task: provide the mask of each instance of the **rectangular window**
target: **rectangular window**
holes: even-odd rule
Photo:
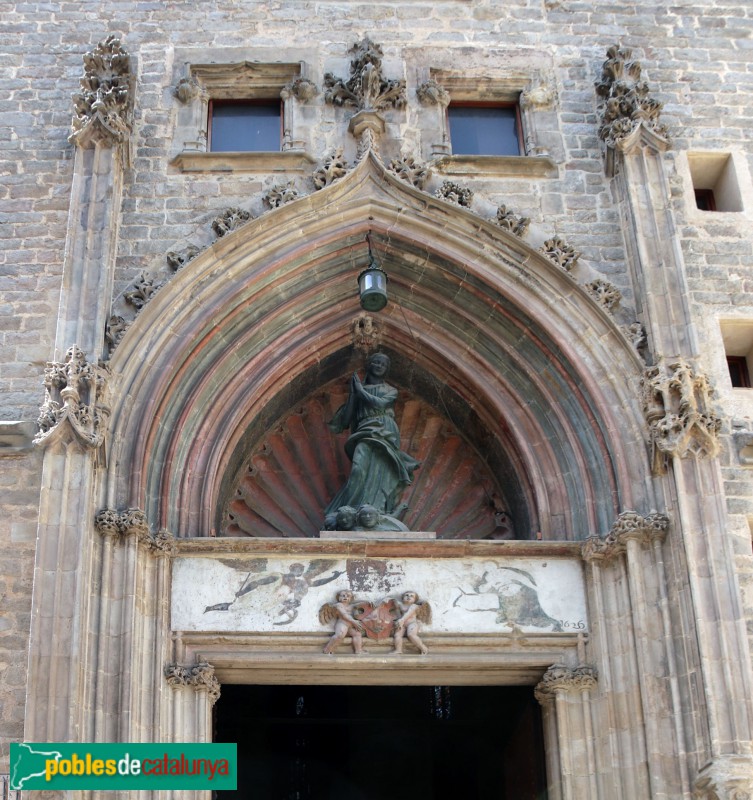
[[[281,100],[275,100],[211,101],[209,112],[209,149],[213,152],[260,152],[279,151],[281,147],[282,130],[281,119]]]
[[[751,386],[746,356],[733,356],[727,355],[727,362],[731,381],[733,388],[750,388]]]
[[[453,155],[476,155],[517,156],[521,154],[520,133],[521,129],[518,106],[510,104],[504,105],[488,105],[472,103],[451,103],[448,108],[448,114],[451,144]]]

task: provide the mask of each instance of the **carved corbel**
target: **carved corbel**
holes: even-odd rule
[[[448,107],[451,101],[451,97],[448,91],[443,88],[435,79],[429,79],[417,87],[416,93],[420,102],[425,105],[435,105],[444,108]]]
[[[659,364],[646,368],[641,383],[644,414],[648,424],[654,474],[665,473],[667,456],[676,456],[682,458],[714,458],[718,453],[720,448],[718,437],[721,426],[721,420],[712,405],[713,390],[706,376],[686,359],[678,358],[670,360],[662,360]]]
[[[186,687],[191,687],[198,691],[206,691],[210,700],[213,705],[220,697],[220,685],[215,675],[213,666],[205,662],[190,666],[183,666],[175,663],[166,665],[164,669],[164,674],[168,685],[175,689]]]
[[[291,97],[295,97],[300,102],[308,102],[314,98],[319,92],[318,87],[311,81],[306,78],[300,76],[292,80],[281,89],[281,97],[283,101],[287,100]]]
[[[170,557],[174,556],[176,551],[175,536],[165,529],[160,529],[154,536],[149,543],[153,552],[157,555]]]
[[[69,140],[78,146],[86,148],[100,143],[106,147],[114,147],[129,140],[132,129],[133,97],[133,77],[130,67],[130,58],[117,37],[112,35],[97,45],[95,49],[84,56],[84,74],[80,80],[81,92],[74,95],[75,115]]]
[[[87,361],[85,353],[74,345],[67,350],[64,362],[48,362],[44,373],[45,401],[41,407],[38,422],[39,431],[33,443],[46,445],[61,436],[69,435],[87,447],[98,448],[104,440],[104,432],[109,414],[108,381],[110,374],[109,367],[103,364],[92,364]]]

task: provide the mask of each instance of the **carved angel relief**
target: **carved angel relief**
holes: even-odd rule
[[[363,648],[363,637],[378,641],[393,637],[393,653],[402,655],[404,639],[408,639],[418,650],[421,655],[428,654],[428,649],[419,637],[421,624],[431,624],[431,608],[429,602],[420,600],[415,591],[405,591],[399,599],[390,598],[375,602],[354,600],[353,592],[342,590],[336,594],[336,602],[324,604],[319,611],[319,620],[322,625],[335,624],[334,632],[323,650],[324,654],[332,654],[346,636],[350,636],[354,653],[359,655],[366,652]]]

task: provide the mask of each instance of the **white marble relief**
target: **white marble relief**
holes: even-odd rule
[[[434,616],[430,631],[453,633],[502,633],[518,630],[529,633],[574,632],[588,630],[582,564],[574,559],[518,558],[424,560],[426,559],[236,557],[223,558],[181,557],[174,561],[172,592],[172,626],[173,630],[230,632],[319,631],[318,609],[342,589],[349,589],[358,600],[376,602],[411,590],[431,602]]]

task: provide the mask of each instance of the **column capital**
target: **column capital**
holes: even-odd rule
[[[580,692],[589,690],[597,685],[598,672],[595,666],[581,665],[574,668],[559,664],[555,664],[549,668],[535,688],[534,693],[537,700],[542,704],[546,704],[559,692]]]
[[[197,664],[185,666],[175,663],[167,664],[164,669],[164,673],[167,683],[173,688],[190,687],[197,691],[206,692],[213,705],[220,696],[220,685],[215,675],[213,666],[205,661]]]
[[[669,523],[668,515],[653,511],[645,516],[630,510],[626,510],[619,515],[606,537],[593,536],[586,539],[582,545],[581,554],[583,559],[588,562],[603,561],[608,561],[625,552],[629,541],[638,541],[641,545],[647,544],[656,539],[664,539]]]

